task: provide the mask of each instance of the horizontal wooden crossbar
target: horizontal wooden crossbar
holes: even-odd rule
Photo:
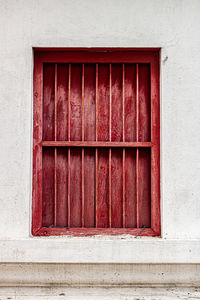
[[[134,147],[152,147],[154,143],[150,142],[112,142],[88,141],[90,142],[82,141],[43,141],[40,143],[42,146],[51,147],[110,147]]]

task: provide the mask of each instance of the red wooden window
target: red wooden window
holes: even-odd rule
[[[159,145],[160,141],[159,126],[159,50],[109,49],[80,49],[40,50],[36,49],[34,57],[34,127],[33,150],[33,206],[32,231],[33,235],[57,235],[66,234],[81,235],[104,234],[124,234],[156,236],[160,234],[160,168]]]

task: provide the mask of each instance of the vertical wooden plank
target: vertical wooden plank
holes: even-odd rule
[[[98,106],[99,90],[99,83],[98,85],[99,77],[99,68],[97,63],[96,65],[96,75],[95,90],[95,140],[98,141]]]
[[[95,64],[85,64],[84,72],[85,76],[84,85],[84,124],[85,122],[84,131],[84,140],[87,141],[95,141],[96,136],[95,121],[96,108],[95,107],[95,99],[96,79],[96,68]]]
[[[111,148],[109,148],[109,174],[108,173],[109,179],[109,226],[111,229],[112,225],[112,172],[111,174],[112,170],[112,155]]]
[[[160,110],[159,87],[159,52],[155,57],[154,61],[151,64],[151,139],[154,144],[151,150],[151,226],[154,231],[159,235],[161,234],[161,230],[160,207]]]
[[[126,117],[125,122],[125,141],[131,142],[132,141],[138,141],[137,137],[138,133],[138,118],[137,114],[138,108],[138,93],[136,97],[136,90],[138,86],[138,65],[132,64],[125,64],[125,81],[124,85],[125,93],[125,113]],[[138,176],[136,176],[137,171],[139,166],[136,167],[136,158],[139,154],[139,150],[131,149],[127,149],[126,152],[126,213],[126,227],[131,228],[137,227],[136,213],[138,202]]]
[[[82,160],[82,149],[71,149],[70,154],[70,196],[71,204],[70,202],[71,227],[81,227],[83,219],[82,208],[82,202],[84,195],[85,194],[81,192],[84,190],[84,179],[82,171],[83,170],[84,156]],[[84,132],[82,125],[83,125],[82,121],[83,111],[84,106],[82,106],[82,87],[83,89],[82,82],[82,64],[71,64],[71,76],[70,99],[70,109],[71,122],[70,127],[71,131],[70,140],[81,140]],[[82,177],[83,179],[83,186],[82,183]]]
[[[137,148],[136,151],[136,207],[137,223],[137,228],[141,227],[140,226],[140,221],[139,223],[140,217],[140,208],[139,210],[140,205],[139,200],[140,202],[139,191],[140,186],[139,177],[139,172],[140,168],[139,163],[139,154],[140,156],[139,148]]]
[[[70,124],[71,133],[70,140],[73,141],[81,141],[82,135],[82,65],[80,64],[71,64],[71,81],[70,102],[70,119],[71,117]]]
[[[139,176],[138,174],[139,182],[139,226],[140,228],[144,226],[147,227],[151,227],[151,156],[150,149],[146,148],[142,148],[144,149],[140,149],[139,162]]]
[[[138,143],[139,139],[139,114],[140,116],[139,108],[140,110],[139,103],[139,99],[140,101],[139,96],[139,66],[140,65],[136,64],[136,140]]]
[[[84,203],[85,207],[84,212],[84,217],[85,227],[90,228],[95,227],[95,176],[95,149],[86,148],[84,151],[85,156],[84,169],[85,170],[84,175],[84,183],[85,199]]]
[[[43,210],[42,212],[43,216],[43,220],[42,222],[43,226],[50,225],[54,225],[54,221],[55,215],[54,216],[55,200],[55,150],[53,149],[44,148],[43,151],[43,184],[42,182],[43,187],[42,192],[43,190]],[[55,75],[55,64],[44,64],[43,71],[43,140],[54,140],[55,136]]]
[[[137,227],[136,208],[136,153],[137,149],[133,149],[129,148],[131,149],[126,149],[126,157],[125,162],[126,160],[125,171],[126,181],[125,185],[126,189],[125,188],[126,206],[126,227],[129,228],[135,228]],[[139,223],[138,221],[138,225],[139,227]]]
[[[111,210],[112,216],[112,227],[115,228],[121,228],[123,225],[123,189],[122,166],[122,162],[123,150],[121,149],[112,149],[111,173],[112,174],[111,181],[111,187],[112,185],[111,194],[111,200],[112,198],[111,206],[112,212]]]
[[[71,139],[71,121],[70,123],[71,117],[71,64],[69,64],[68,82],[68,141],[72,140]]]
[[[112,103],[112,64],[109,64],[109,141],[113,140],[112,139],[112,108],[113,110]]]
[[[68,65],[66,64],[57,64],[57,140],[60,141],[67,141],[68,139]]]
[[[68,223],[68,227],[71,227],[71,151],[69,147],[68,149],[68,182],[67,189],[68,193],[67,194],[67,198],[68,214],[68,219],[67,217]]]
[[[85,199],[85,190],[84,192],[85,185],[84,180],[85,182],[85,174],[84,176],[85,170],[85,162],[84,164],[85,157],[84,153],[85,151],[83,147],[82,149],[82,153],[81,170],[81,192],[82,190],[81,199],[82,200],[81,203],[82,203],[81,208],[82,218],[81,216],[82,222],[82,227],[85,227]]]
[[[151,162],[149,149],[141,149],[137,149],[138,153],[137,154],[136,166],[137,170],[137,177],[138,207],[138,226],[140,227],[144,226],[149,228],[151,225],[151,174],[150,176],[151,168]],[[137,141],[150,141],[150,86],[150,68],[149,64],[138,64],[138,84],[137,88],[138,94],[138,109],[137,113],[138,117],[137,134]]]
[[[94,202],[95,208],[95,227],[98,227],[98,148],[96,148],[95,151],[95,204]]]
[[[43,226],[52,225],[54,224],[54,149],[52,148],[43,148],[43,181],[42,179],[43,186],[43,190],[42,188],[43,194],[43,198],[42,219],[42,224]]]
[[[42,106],[43,108],[43,65],[39,58],[39,56],[35,54],[34,61],[34,92],[33,115],[33,176],[32,181],[33,179],[33,186],[32,193],[33,197],[32,208],[32,233],[35,235],[37,231],[42,225],[42,147],[39,143],[41,142],[43,133],[43,118],[42,120],[43,111]]]
[[[96,114],[96,107],[95,103],[96,95],[96,64],[85,64],[84,67],[84,141],[96,141],[96,128],[95,124]],[[95,153],[94,149],[84,149],[84,156],[85,160],[84,165],[85,170],[84,181],[84,192],[85,196],[84,197],[85,211],[84,215],[85,221],[85,227],[95,227]]]
[[[109,227],[112,227],[112,178],[111,171],[112,155],[111,148],[109,148]],[[112,66],[113,65],[109,64],[109,86],[110,90],[109,95],[110,95],[109,108],[109,141],[111,141],[112,137]]]
[[[109,174],[109,169],[108,164],[109,166],[108,159],[109,155],[109,151],[110,150],[101,148],[102,149],[98,149],[98,202],[97,219],[97,223],[99,228],[104,228],[109,227],[109,184],[108,180]]]
[[[68,148],[68,199],[67,197],[68,205],[68,227],[71,227],[71,201],[70,197],[71,195],[70,184],[71,180],[70,171],[71,167],[70,160],[71,153],[70,152],[70,148]],[[71,138],[71,128],[70,124],[71,116],[71,108],[70,110],[71,104],[71,100],[70,102],[71,96],[71,64],[69,64],[68,84],[68,139],[70,142]]]
[[[111,85],[112,91],[112,103],[111,124],[111,141],[122,141],[123,137],[123,117],[122,112],[123,108],[122,101],[122,77],[123,71],[122,64],[112,64],[112,81]]]
[[[82,176],[81,181],[82,188],[81,186],[82,194],[82,211],[81,209],[82,215],[82,227],[84,227],[84,220],[85,216],[84,205],[84,173],[84,148],[82,148],[82,159],[81,172]],[[82,64],[82,141],[84,141],[84,64]]]
[[[84,105],[85,100],[84,99],[85,95],[84,88],[85,83],[83,82],[85,81],[84,78],[85,75],[84,74],[85,70],[84,72],[85,67],[84,69],[84,64],[82,64],[82,72],[81,87],[81,96],[82,100],[81,107],[81,125],[82,123],[81,127],[82,131],[81,137],[82,135],[82,141],[84,141],[84,109],[85,103]]]
[[[56,166],[57,195],[56,220],[57,226],[68,226],[68,183],[67,185],[68,179],[68,153],[67,149],[57,148],[56,161],[57,161]],[[57,95],[56,99],[57,105],[57,116],[56,114],[57,121],[56,136],[56,140],[61,141],[67,141],[68,137],[68,87],[69,81],[68,64],[57,64]]]
[[[54,226],[56,226],[57,222],[57,149],[55,146],[54,151]],[[56,142],[57,138],[57,64],[55,64],[55,75],[54,84],[55,82],[54,93],[55,93],[54,96],[54,139]]]
[[[126,186],[125,181],[125,148],[123,148],[123,159],[122,157],[123,163],[122,161],[123,167],[122,165],[123,171],[123,180],[122,184],[123,190],[123,224],[123,228],[127,227],[126,226],[126,205],[125,190]],[[123,127],[123,142],[125,142],[125,66],[123,63],[122,76],[122,103],[123,109],[122,109]]]
[[[139,118],[138,123],[139,121],[138,141],[144,141],[146,142],[151,140],[151,122],[150,117],[151,113],[150,94],[150,64],[139,64]]]
[[[95,205],[95,226],[98,227],[98,217],[97,219],[98,213],[98,148],[96,148],[95,151]],[[96,84],[95,89],[96,87],[95,108],[95,140],[98,141],[98,87],[98,75],[99,71],[98,68],[98,64],[96,64]]]
[[[82,185],[81,181],[82,177],[82,163],[81,156],[82,158],[82,153],[81,149],[71,149],[69,153],[70,153],[70,161],[68,164],[70,167],[70,227],[82,227]],[[71,64],[70,85],[70,141],[80,141],[82,138],[82,64]]]
[[[54,82],[55,86],[54,87],[54,141],[58,140],[57,139],[57,64],[55,64],[55,77]]]
[[[125,148],[123,148],[123,152],[122,156],[123,154],[122,163],[122,171],[123,169],[122,174],[123,178],[122,180],[123,196],[122,194],[123,200],[122,199],[123,204],[123,208],[122,210],[123,218],[123,228],[127,227],[126,226],[126,152]]]
[[[58,225],[57,224],[57,149],[55,146],[54,151],[54,226]]]
[[[68,153],[67,149],[63,147],[64,148],[57,148],[57,199],[57,210],[56,208],[57,215],[57,226],[68,226],[68,206],[67,202],[68,194],[68,183],[67,185],[68,179]]]
[[[70,224],[71,222],[71,227],[81,227],[82,225],[82,174],[81,169],[82,171],[81,164],[82,151],[81,149],[73,148],[73,151],[71,148],[70,155],[70,201],[70,210],[71,208],[70,217],[71,217]]]
[[[98,141],[108,141],[109,139],[109,88],[109,65],[107,64],[99,64],[98,69]]]
[[[55,68],[54,64],[44,64],[43,71],[43,140],[54,140],[55,132],[54,122],[55,118],[54,111],[55,107],[54,102],[54,96],[55,72]]]
[[[139,228],[139,217],[140,219],[139,212],[140,214],[139,207],[139,148],[137,148],[136,151],[136,212],[137,224],[137,228]],[[136,140],[138,143],[139,139],[139,67],[137,63],[136,65]]]
[[[134,64],[125,64],[125,79],[124,83],[125,111],[125,117],[126,115],[125,122],[125,141],[129,142],[133,142],[136,141],[136,65]]]
[[[138,86],[138,70],[136,64],[124,64],[124,85],[125,119],[125,141],[131,142],[137,140],[137,134],[138,130],[136,122],[137,118],[136,113],[138,109],[138,93],[136,102],[136,89]],[[125,158],[125,179],[126,177],[125,186],[125,197],[126,207],[125,212],[126,218],[126,227],[133,228],[137,227],[137,220],[136,213],[137,215],[138,195],[138,191],[137,189],[138,185],[138,181],[136,175],[136,156],[140,153],[135,149],[126,149]]]
[[[122,139],[124,143],[125,141],[125,66],[123,63],[122,68],[122,136],[123,134]]]

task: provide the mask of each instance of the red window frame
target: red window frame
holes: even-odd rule
[[[34,51],[34,89],[33,112],[33,181],[32,204],[32,235],[37,236],[62,235],[74,235],[78,236],[100,234],[109,234],[114,235],[127,234],[145,236],[160,236],[161,231],[160,216],[160,113],[159,78],[159,53],[160,49],[156,48],[151,49],[113,48],[64,48],[59,49],[51,48],[36,48]],[[138,64],[146,63],[150,64],[150,92],[151,114],[151,142],[133,142],[131,143],[123,142],[121,146],[128,147],[151,147],[151,228],[70,228],[46,227],[42,226],[42,148],[45,146],[68,146],[69,142],[73,146],[77,146],[77,142],[47,141],[42,141],[43,129],[43,64],[46,63],[109,63],[131,63]],[[87,142],[88,146],[92,147],[97,146],[101,147],[101,142]],[[80,146],[85,146],[85,142],[79,142]],[[117,142],[115,147],[119,146]],[[115,144],[112,141],[112,146]]]

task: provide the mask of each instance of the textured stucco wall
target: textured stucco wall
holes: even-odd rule
[[[199,262],[200,214],[200,140],[199,136],[200,132],[200,34],[200,0],[103,0],[99,1],[95,0],[0,0],[0,131],[0,242],[1,246],[0,257],[2,262],[11,261],[29,262],[36,252],[39,261],[44,262],[47,254],[47,260],[75,262],[87,260],[91,262],[106,261],[119,262],[127,257],[127,262],[142,262],[148,249],[149,262],[161,262],[171,262]],[[161,139],[162,239],[140,239],[136,242],[133,238],[126,243],[126,239],[115,238],[65,238],[34,238],[30,236],[32,152],[32,100],[33,58],[32,47],[161,47]],[[79,251],[73,253],[73,247],[78,246]],[[59,246],[54,252],[57,242]]]

